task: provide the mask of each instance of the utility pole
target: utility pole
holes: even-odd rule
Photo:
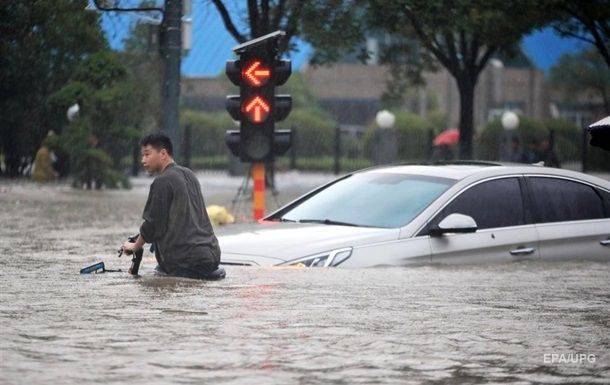
[[[164,7],[149,6],[137,7],[120,7],[117,2],[112,6],[106,6],[103,0],[92,0],[97,10],[109,12],[159,12],[163,15],[160,27],[159,51],[162,64],[163,76],[161,87],[161,118],[160,127],[171,139],[174,149],[174,158],[180,159],[181,151],[181,140],[179,120],[179,106],[181,73],[182,29],[183,1],[187,2],[191,0],[164,0]]]
[[[163,65],[163,77],[161,91],[162,114],[161,121],[161,128],[170,138],[172,142],[174,150],[174,158],[180,159],[181,151],[180,147],[182,143],[179,127],[179,103],[180,93],[182,34],[181,29],[183,4],[183,0],[166,0],[161,27],[160,53]]]

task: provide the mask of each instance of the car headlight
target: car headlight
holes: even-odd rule
[[[346,247],[348,248],[343,248],[304,257],[284,263],[283,265],[293,266],[316,267],[335,267],[342,263],[350,257],[352,252],[352,247]]]

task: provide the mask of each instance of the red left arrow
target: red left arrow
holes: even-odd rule
[[[243,73],[244,77],[248,80],[251,85],[256,86],[260,86],[264,84],[268,80],[270,76],[270,71],[268,68],[262,67],[262,63],[258,60],[253,62],[245,69]]]
[[[244,112],[250,115],[250,120],[255,123],[259,123],[263,122],[266,118],[270,110],[270,106],[261,96],[256,96],[248,102],[244,107]]]

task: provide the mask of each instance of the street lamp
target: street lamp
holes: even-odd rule
[[[74,121],[78,115],[80,110],[80,107],[78,103],[75,103],[67,109],[67,113],[66,113],[68,121]]]
[[[396,119],[394,114],[387,110],[381,110],[376,114],[376,118],[375,119],[377,124],[379,128],[384,129],[389,129],[393,127]]]
[[[505,130],[513,130],[517,128],[519,124],[519,118],[517,114],[515,112],[511,111],[505,111],[501,117],[501,121],[502,125]]]
[[[394,162],[396,159],[397,151],[396,136],[393,130],[390,129],[394,127],[396,119],[395,115],[389,111],[385,110],[381,110],[376,115],[375,121],[380,130],[375,130],[375,150],[373,156],[375,164],[385,164]]]
[[[514,112],[509,110],[505,110],[501,117],[501,123],[504,130],[502,137],[503,137],[500,153],[501,160],[511,161],[512,162],[517,162],[521,161],[520,158],[518,146],[518,136],[513,133],[519,124],[519,116]]]

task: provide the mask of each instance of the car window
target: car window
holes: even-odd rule
[[[604,208],[602,200],[592,187],[578,182],[563,179],[546,177],[528,177],[528,183],[531,189],[534,200],[536,222],[541,223],[593,219],[604,218]]]
[[[381,172],[358,173],[335,183],[315,194],[284,213],[281,218],[285,220],[310,222],[317,221],[341,222],[361,226],[396,228],[407,224],[451,186],[456,182],[452,179],[428,176],[400,174]]]
[[[610,218],[610,192],[604,190],[598,189],[597,190],[597,191],[603,199],[605,208],[605,216],[606,218]]]
[[[519,181],[514,177],[509,178],[496,179],[480,183],[467,189],[445,207],[433,220],[432,225],[436,225],[444,218],[450,214],[455,213],[465,214],[470,216],[476,221],[478,229],[483,229],[521,225],[525,224],[523,203]]]

